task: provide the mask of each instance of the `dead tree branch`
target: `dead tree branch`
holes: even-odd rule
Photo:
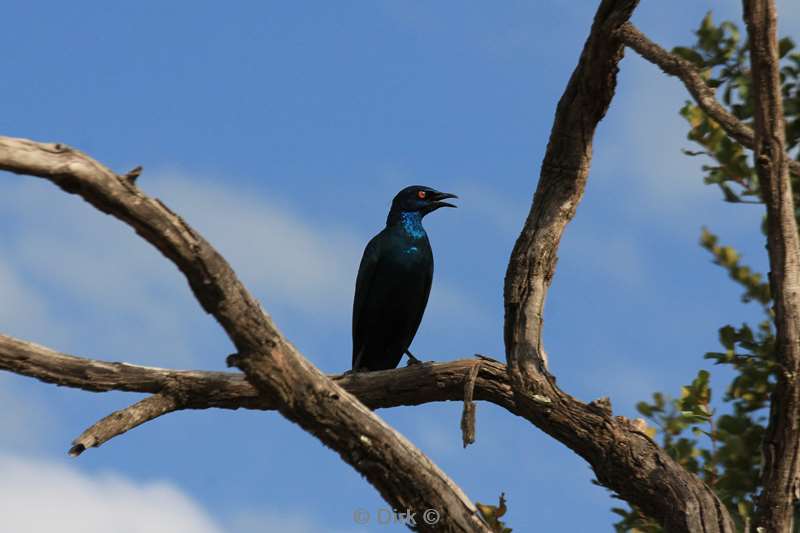
[[[530,419],[541,429],[568,446],[591,464],[600,482],[659,521],[669,531],[708,532],[734,532],[734,525],[727,511],[710,488],[684,469],[630,422],[612,417],[608,411],[585,404],[561,391],[547,370],[542,342],[543,305],[555,270],[560,240],[582,197],[590,166],[594,131],[607,109],[614,94],[618,65],[624,50],[618,31],[628,20],[637,4],[635,0],[603,0],[579,62],[559,102],[531,211],[513,250],[505,281],[505,339],[507,362],[519,414]]]
[[[365,477],[394,508],[416,511],[432,508],[440,509],[441,519],[436,531],[487,531],[474,505],[453,481],[414,446],[355,398],[319,371],[287,341],[258,303],[241,283],[227,262],[205,239],[161,202],[146,195],[130,180],[113,172],[87,155],[62,144],[45,144],[23,139],[0,137],[0,170],[45,178],[69,193],[77,194],[96,208],[125,222],[175,264],[184,275],[200,305],[217,320],[238,350],[238,356],[228,359],[240,368],[259,393],[271,399],[281,414],[315,436]],[[420,524],[422,530],[430,527]]]
[[[152,394],[169,400],[151,401],[141,410],[138,403],[128,408],[137,412],[135,416],[120,411],[99,421],[75,440],[72,453],[77,455],[149,420],[176,410],[209,408],[275,410],[278,406],[269,398],[260,394],[240,373],[175,370],[96,360],[60,353],[43,346],[0,334],[0,369],[58,385],[95,392],[102,392],[114,390]],[[371,409],[417,405],[442,401],[463,401],[465,393],[464,375],[472,379],[475,368],[480,370],[474,375],[473,398],[488,401],[516,414],[506,368],[502,363],[484,357],[479,359],[465,359],[441,363],[414,365],[394,370],[356,374],[334,375],[329,377]]]
[[[716,98],[715,90],[709,86],[702,77],[698,68],[691,62],[667,51],[652,41],[632,24],[628,22],[620,27],[618,35],[624,44],[635,51],[645,59],[658,66],[666,74],[677,77],[682,81],[697,104],[707,115],[720,125],[729,136],[744,146],[750,149],[755,149],[755,134],[752,128],[742,122],[725,108]],[[789,169],[795,175],[800,176],[800,163],[785,156],[789,163]]]
[[[75,458],[88,448],[99,446],[107,441],[159,416],[182,408],[178,396],[166,393],[159,393],[148,397],[126,408],[114,412],[93,425],[74,440],[68,453]]]
[[[600,482],[663,524],[666,530],[710,533],[735,531],[729,513],[709,487],[674,461],[630,420],[613,416],[607,402],[582,403],[559,389],[547,368],[542,338],[543,308],[556,266],[559,243],[580,202],[589,173],[594,132],[612,100],[626,37],[636,30],[627,23],[639,0],[601,0],[589,37],[557,109],[532,208],[513,250],[505,281],[505,342],[508,367],[491,360],[465,360],[365,374],[327,377],[302,356],[280,332],[215,249],[163,203],[144,194],[136,185],[140,168],[120,177],[83,153],[63,145],[0,137],[0,170],[42,177],[129,225],[177,266],[204,310],[215,317],[239,351],[228,360],[245,373],[177,371],[78,358],[0,335],[0,368],[61,385],[96,391],[117,390],[150,393],[149,397],[96,423],[74,441],[73,453],[97,445],[144,422],[178,409],[228,408],[275,409],[325,443],[371,482],[394,508],[414,510],[436,508],[443,516],[435,531],[488,531],[470,500],[428,458],[371,412],[372,408],[450,400],[487,400],[527,419],[589,461]],[[775,173],[775,160],[787,165],[781,142],[759,140],[757,133],[754,145],[768,156],[762,166]],[[739,123],[728,125],[741,136],[746,132]],[[785,210],[783,191],[777,206],[785,216]],[[797,295],[800,287],[793,278],[791,286]],[[711,106],[700,86],[697,94]]]
[[[774,300],[776,335],[776,356],[780,368],[771,399],[770,417],[763,446],[764,464],[761,472],[763,489],[759,501],[756,523],[766,531],[792,531],[796,503],[800,489],[800,333],[800,244],[785,145],[785,129],[777,35],[777,13],[774,0],[744,0],[744,16],[749,36],[755,123],[755,163],[767,212],[767,242],[770,264],[770,287]]]

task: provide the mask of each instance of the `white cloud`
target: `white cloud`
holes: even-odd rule
[[[199,308],[178,269],[126,226],[41,180],[23,180],[0,182],[0,220],[7,225],[8,240],[2,244],[2,255],[8,262],[0,264],[0,290],[19,305],[0,307],[0,331],[87,356],[163,366],[193,366],[204,345],[205,330],[218,327]],[[154,172],[143,178],[142,188],[159,198],[200,231],[230,262],[238,274],[268,311],[274,306],[342,327],[349,320],[354,280],[363,245],[351,227],[306,221],[302,213],[278,198],[203,177],[190,178],[179,172]],[[478,306],[458,288],[438,278],[431,296],[427,325],[435,324],[431,317],[478,321],[482,315]],[[64,331],[62,338],[40,332]]]
[[[111,473],[88,474],[56,462],[38,460],[0,453],[0,513],[3,530],[16,533],[39,533],[51,531],[62,533],[105,533],[112,531],[119,533],[221,533],[222,531],[200,506],[173,484],[164,481],[139,483]]]
[[[193,357],[192,340],[198,323],[214,327],[193,298],[184,278],[175,267],[128,227],[41,180],[21,179],[0,182],[0,216],[7,238],[1,245],[3,260],[0,264],[0,292],[5,302],[0,308],[0,331],[50,344],[65,350],[86,350],[86,341],[92,341],[93,356],[119,358],[145,364],[190,365]],[[338,310],[350,307],[352,284],[341,281],[353,279],[361,255],[354,238],[343,229],[311,226],[292,210],[262,196],[204,179],[189,179],[175,173],[148,175],[151,189],[205,235],[227,257],[249,288],[264,299],[267,309],[274,302],[314,316],[322,312],[326,318],[348,317]],[[76,311],[68,313],[56,311],[67,307]],[[54,330],[65,334],[56,338]]]
[[[230,262],[238,274],[252,290],[264,296],[268,308],[270,300],[278,300],[298,310],[313,312],[324,311],[337,311],[350,305],[355,274],[361,255],[361,247],[351,232],[342,227],[329,226],[317,227],[305,221],[302,213],[296,212],[282,202],[266,198],[264,194],[234,188],[219,182],[189,179],[176,173],[161,175],[152,181],[155,192],[202,233]]]
[[[145,191],[161,199],[200,231],[229,261],[248,286],[265,297],[304,311],[330,311],[351,298],[352,285],[341,280],[353,280],[362,249],[352,233],[343,227],[314,226],[305,221],[302,214],[260,192],[247,191],[210,179],[188,177],[178,172],[150,173],[142,185]],[[31,271],[90,304],[141,315],[156,313],[153,323],[161,322],[175,310],[169,303],[179,297],[186,304],[192,298],[180,273],[167,260],[120,222],[100,213],[75,197],[69,197],[53,187],[36,182],[6,188],[0,208],[19,225],[9,254],[27,271]]]
[[[88,342],[102,353],[84,354],[103,357],[109,352],[116,358],[140,357],[136,362],[165,363],[164,353],[172,364],[186,363],[190,356],[188,326],[182,318],[193,305],[198,317],[204,315],[193,302],[182,276],[151,247],[134,234],[131,229],[92,208],[76,197],[67,195],[44,181],[21,178],[17,181],[3,182],[0,197],[0,215],[4,217],[6,239],[2,246],[8,274],[0,277],[8,280],[25,279],[25,293],[17,298],[26,304],[3,305],[3,309],[14,318],[0,323],[3,333],[24,337],[65,350],[85,350]],[[34,306],[35,312],[19,313],[27,307]]]

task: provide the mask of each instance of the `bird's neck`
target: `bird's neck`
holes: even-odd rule
[[[422,225],[422,214],[417,211],[391,211],[387,220],[387,227],[397,226],[410,237],[414,239],[419,239],[427,235]]]

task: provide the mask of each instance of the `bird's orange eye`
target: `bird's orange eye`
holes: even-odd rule
[[[426,192],[422,190],[418,191],[418,197],[421,199],[425,199],[426,195]]]

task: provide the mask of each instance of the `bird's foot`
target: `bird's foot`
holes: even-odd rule
[[[353,375],[366,373],[370,370],[366,368],[361,367],[363,368],[356,368],[345,371],[342,375],[343,376]]]
[[[408,356],[407,366],[418,365],[423,364],[423,361],[420,360],[413,355],[410,351],[406,351],[406,355]]]

